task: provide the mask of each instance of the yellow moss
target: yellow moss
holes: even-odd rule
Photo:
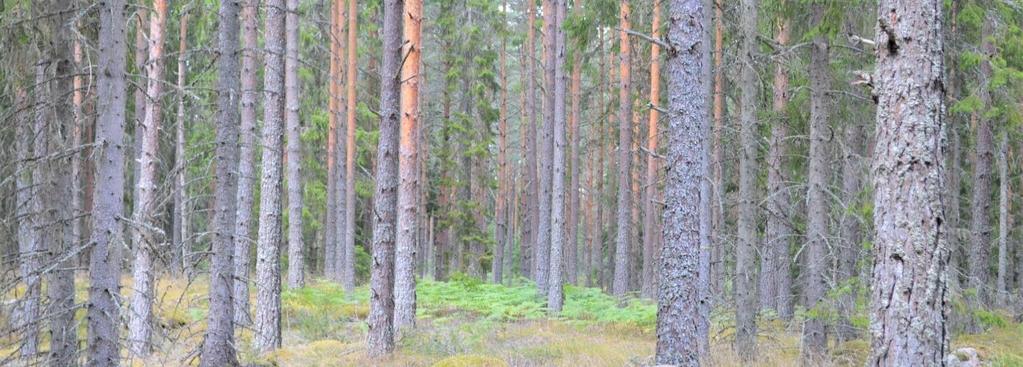
[[[458,355],[445,358],[433,364],[432,367],[506,367],[509,365],[506,362],[500,359],[493,357],[478,355]]]

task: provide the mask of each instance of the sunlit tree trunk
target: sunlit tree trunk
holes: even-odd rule
[[[620,81],[619,86],[619,100],[620,104],[619,113],[618,178],[617,215],[617,233],[615,249],[614,274],[612,292],[615,296],[623,296],[628,289],[629,280],[628,267],[631,211],[632,202],[630,176],[631,169],[632,125],[631,66],[631,50],[629,35],[626,30],[630,30],[630,9],[629,0],[623,0],[620,6],[620,28],[619,59],[620,63],[619,72]]]
[[[942,1],[882,0],[879,5],[875,40],[877,61],[873,79],[878,103],[872,169],[874,177],[874,224],[876,232],[873,249],[874,261],[871,289],[871,354],[867,366],[943,365],[943,359],[949,352],[949,334],[946,321],[950,305],[946,281],[949,255],[944,236],[944,209],[941,199],[944,187],[944,79],[942,36]]]
[[[347,36],[346,84],[346,105],[345,181],[344,242],[342,247],[344,263],[340,265],[342,284],[347,294],[353,292],[355,284],[355,216],[355,163],[356,145],[355,141],[356,129],[356,114],[357,58],[357,21],[358,17],[357,0],[349,0]]]
[[[655,276],[655,215],[655,199],[658,191],[656,182],[658,167],[657,159],[655,155],[658,144],[658,125],[660,101],[660,62],[659,58],[660,50],[659,46],[654,43],[651,47],[650,62],[650,88],[649,99],[651,106],[649,112],[647,132],[646,176],[644,181],[645,189],[643,201],[643,230],[644,236],[643,241],[642,296],[650,298],[655,296],[656,283]],[[660,38],[660,4],[655,1],[651,26],[651,37]]]
[[[415,327],[416,299],[415,261],[416,255],[416,236],[418,232],[417,214],[418,178],[418,138],[417,134],[419,119],[419,80],[421,49],[421,32],[423,0],[405,0],[402,14],[404,38],[403,51],[404,59],[401,69],[400,114],[398,177],[399,183],[397,197],[397,221],[394,290],[394,324],[395,332]]]

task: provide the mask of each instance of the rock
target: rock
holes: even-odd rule
[[[965,347],[956,350],[945,358],[945,365],[951,367],[978,367],[982,366],[980,355],[976,349]]]

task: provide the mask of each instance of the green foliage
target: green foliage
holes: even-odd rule
[[[1007,326],[1008,322],[1005,317],[997,312],[981,308],[977,308],[974,312],[980,324],[984,329],[997,328],[1002,328]]]

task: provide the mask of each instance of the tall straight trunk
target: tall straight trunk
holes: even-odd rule
[[[790,234],[788,225],[789,209],[789,196],[786,187],[786,162],[787,146],[785,140],[788,134],[788,121],[785,111],[789,96],[789,79],[784,58],[780,58],[774,62],[773,85],[773,100],[772,109],[776,118],[771,124],[771,132],[767,162],[768,167],[767,186],[768,193],[764,248],[762,252],[759,285],[760,309],[777,311],[784,320],[790,318],[791,313],[788,287],[784,290],[780,289],[781,278],[786,277],[790,270],[788,247]],[[774,39],[777,44],[783,47],[788,46],[790,25],[788,18],[779,18]]]
[[[585,230],[594,226],[595,221],[596,181],[595,166],[594,161],[597,160],[593,157],[586,160],[587,167],[586,172],[588,176],[585,189],[586,196],[584,197],[585,203],[582,208],[584,210],[583,221],[580,226],[584,228],[583,236],[584,238],[583,245],[584,247],[582,263],[582,271],[585,276],[585,281],[584,285],[587,287],[595,287],[593,276],[594,266],[593,261],[596,256],[596,243],[597,236],[595,230]],[[587,143],[588,151],[592,154],[593,145],[593,139]]]
[[[741,93],[740,104],[741,115],[740,138],[741,152],[739,162],[739,197],[737,222],[738,236],[736,246],[735,294],[737,307],[736,314],[736,332],[735,349],[742,360],[749,361],[756,356],[756,311],[757,291],[754,277],[757,272],[746,269],[753,269],[756,263],[755,246],[757,226],[756,221],[756,193],[757,126],[756,113],[759,87],[757,83],[754,56],[757,51],[757,3],[752,0],[743,0],[741,4],[740,21],[742,32],[740,86]]]
[[[283,145],[285,110],[285,59],[286,37],[285,33],[286,15],[285,0],[268,0],[264,32],[265,61],[264,78],[264,113],[262,141],[263,145],[259,224],[257,247],[256,282],[256,305],[254,347],[261,353],[266,353],[281,347],[280,254],[282,217]]]
[[[659,58],[660,50],[656,44],[652,44],[650,58],[650,88],[649,99],[651,106],[649,113],[647,131],[646,177],[644,183],[645,187],[643,201],[643,260],[641,293],[643,297],[651,298],[655,297],[656,282],[654,274],[655,264],[655,206],[654,201],[658,191],[656,182],[658,167],[655,155],[658,144],[658,130],[660,86],[660,62]],[[651,37],[660,38],[660,4],[655,1],[651,25]]]
[[[523,50],[522,61],[526,68],[524,75],[525,95],[525,121],[522,129],[526,148],[524,153],[526,186],[524,190],[526,195],[521,238],[520,253],[520,266],[523,276],[530,277],[535,280],[535,274],[533,266],[533,256],[536,246],[536,236],[534,232],[538,219],[538,207],[539,187],[537,173],[537,138],[536,105],[535,46],[535,17],[536,7],[535,0],[526,0],[527,10],[526,30],[527,36],[525,46]]]
[[[711,261],[713,250],[713,208],[714,202],[712,184],[711,180],[703,179],[700,189],[700,208],[701,212],[699,224],[700,234],[699,269],[697,290],[700,304],[697,310],[699,314],[696,327],[698,349],[701,360],[707,360],[710,355],[710,314],[712,307],[711,268]],[[702,99],[705,109],[701,115],[705,119],[709,117],[707,112],[712,105],[711,95],[715,86],[711,83],[713,72],[710,52],[702,50],[702,80],[708,81],[704,84],[703,89],[706,93]],[[711,168],[711,145],[707,140],[712,134],[712,122],[708,119],[703,121],[701,135],[704,142],[702,152],[702,175],[706,178]],[[712,22],[713,17],[711,1],[707,0],[702,0],[703,10],[701,15],[703,20],[702,45],[711,45],[711,28],[706,26]],[[658,256],[662,257],[666,253],[663,249],[666,238],[662,229],[660,239]],[[662,215],[659,225],[663,227],[666,223],[666,216]],[[666,202],[666,194],[663,190],[660,194],[662,202]]]
[[[711,175],[712,184],[711,274],[710,274],[712,293],[721,298],[725,298],[725,272],[724,249],[725,243],[722,237],[724,229],[724,199],[725,193],[723,169],[724,165],[724,158],[722,146],[722,137],[724,133],[724,101],[723,36],[724,31],[723,18],[723,0],[713,0],[714,20],[713,79],[714,77],[712,115],[713,119],[711,161],[712,170]]]
[[[604,275],[606,268],[603,261],[604,255],[604,199],[604,175],[606,144],[606,132],[605,121],[610,120],[612,114],[608,113],[608,119],[600,118],[598,122],[598,129],[595,135],[599,150],[596,158],[598,162],[596,170],[596,181],[595,198],[597,210],[593,228],[596,241],[594,248],[595,255],[593,261],[597,271],[597,285],[603,289],[605,284]],[[598,38],[600,57],[599,71],[601,69],[600,98],[601,104],[610,108],[610,77],[612,66],[607,60],[609,58],[604,45],[604,37],[601,33]],[[607,69],[607,73],[602,72]]]
[[[975,289],[980,305],[988,300],[991,231],[990,218],[992,175],[994,160],[992,128],[990,118],[982,116],[976,120],[975,150],[973,157],[973,188],[971,204],[971,251],[967,255],[968,262],[969,288]],[[992,105],[991,97],[988,86],[993,74],[991,59],[995,51],[992,41],[992,16],[988,16],[985,20],[982,31],[984,38],[980,49],[985,56],[980,65],[980,81],[979,92],[985,109]]]
[[[26,364],[30,364],[38,351],[38,320],[40,312],[41,279],[37,272],[41,264],[40,253],[41,244],[36,229],[35,203],[38,199],[34,193],[32,160],[35,154],[32,149],[33,137],[47,134],[38,134],[28,118],[28,112],[16,113],[16,176],[15,180],[17,229],[19,261],[19,275],[25,284],[25,290],[18,305],[18,315],[17,326],[24,330],[21,334],[22,344],[20,354]],[[24,90],[18,89],[16,95],[18,108],[27,108],[29,101]],[[36,104],[41,103],[38,98],[32,102]]]
[[[172,236],[172,260],[171,269],[179,275],[184,274],[185,270],[191,268],[187,266],[188,244],[187,218],[188,212],[185,206],[187,205],[186,178],[186,161],[185,90],[187,67],[187,40],[190,12],[186,11],[179,20],[179,43],[177,63],[176,98],[175,149],[175,163],[173,201]]]
[[[235,277],[233,286],[234,322],[239,325],[251,325],[249,302],[250,296],[249,288],[250,248],[253,241],[250,235],[252,222],[252,209],[254,202],[253,188],[256,183],[255,161],[257,129],[257,111],[258,95],[257,72],[258,28],[257,20],[258,14],[258,0],[246,0],[242,8],[242,37],[243,47],[241,55],[241,127],[239,147],[236,219],[234,233],[234,254],[233,265]]]
[[[235,230],[237,189],[238,178],[232,168],[239,165],[239,156],[236,148],[239,136],[238,125],[238,97],[241,91],[239,68],[239,2],[226,1],[221,3],[219,14],[218,47],[220,54],[217,60],[218,75],[217,86],[217,118],[215,162],[217,167],[214,190],[214,210],[212,224],[214,235],[212,247],[213,254],[210,269],[210,294],[208,324],[202,348],[201,367],[229,366],[238,365],[233,335],[234,306],[233,293],[235,274],[232,268],[237,241],[242,241]]]
[[[659,277],[656,358],[656,363],[683,366],[699,366],[701,362],[699,329],[705,316],[700,311],[700,256],[702,245],[701,221],[708,223],[703,219],[706,190],[703,183],[707,172],[706,135],[709,80],[705,77],[709,51],[705,42],[705,16],[703,0],[672,0],[669,6],[666,67],[669,96],[668,113],[670,128],[667,156],[664,223],[663,228],[664,246],[659,263]]]
[[[826,290],[826,280],[824,276],[827,268],[828,204],[826,194],[828,179],[827,169],[829,125],[830,77],[828,40],[822,34],[813,38],[810,53],[809,75],[810,91],[809,156],[807,180],[807,221],[806,270],[803,276],[805,283],[803,290],[807,309],[815,309],[824,298]],[[812,313],[804,323],[802,335],[802,359],[806,362],[813,363],[823,356],[827,343],[827,338],[824,319]],[[820,24],[823,20],[824,9],[822,5],[814,5],[812,19],[813,24]]]
[[[543,36],[544,54],[543,122],[538,135],[539,163],[538,181],[539,185],[537,235],[534,250],[534,273],[537,286],[541,294],[545,293],[548,285],[550,262],[549,258],[552,234],[551,229],[551,209],[552,161],[554,148],[553,141],[555,98],[556,38],[556,12],[554,0],[542,0],[544,28]]]
[[[946,321],[950,306],[946,279],[949,254],[943,234],[944,210],[941,198],[944,188],[944,77],[941,15],[943,2],[936,0],[924,1],[882,0],[879,5],[875,40],[877,61],[873,80],[878,101],[876,139],[872,169],[874,177],[874,224],[876,229],[871,294],[871,354],[867,366],[941,365],[949,350],[949,334]]]
[[[331,1],[329,36],[330,40],[328,86],[328,119],[326,157],[327,183],[326,192],[326,204],[324,226],[324,275],[329,278],[340,280],[339,261],[343,261],[343,252],[339,247],[338,215],[338,180],[340,176],[338,171],[338,124],[341,117],[341,96],[343,84],[341,77],[342,27],[341,22],[345,21],[343,0]]]
[[[153,61],[146,64],[146,101],[145,116],[140,126],[143,130],[141,148],[139,155],[139,171],[135,211],[132,224],[135,248],[135,260],[133,268],[134,289],[129,320],[129,350],[136,358],[149,354],[153,317],[152,310],[154,298],[154,266],[156,236],[150,229],[158,226],[153,217],[156,212],[157,166],[159,147],[159,135],[162,113],[161,105],[163,81],[163,43],[167,12],[167,4],[165,0],[154,0],[153,5],[153,13],[149,23],[148,48],[148,58]]]
[[[998,256],[996,286],[996,305],[1001,306],[1007,305],[1008,294],[1006,288],[1008,265],[1008,233],[1010,226],[1009,210],[1010,208],[1009,196],[1008,161],[1008,146],[1007,129],[1003,128],[1000,134],[1000,140],[998,164],[999,174],[999,231]]]
[[[125,146],[124,141],[125,129],[126,69],[125,2],[121,0],[111,0],[101,3],[99,13],[100,20],[97,83],[97,100],[108,103],[97,103],[96,141],[99,145],[96,163],[96,190],[92,207],[93,229],[90,239],[91,247],[89,270],[88,304],[87,308],[88,344],[87,360],[89,365],[113,366],[119,364],[120,356],[118,299],[120,295],[119,257],[117,247],[121,245],[117,241],[123,208]]]
[[[564,303],[563,286],[563,275],[564,271],[563,256],[563,249],[565,245],[565,200],[566,132],[566,113],[565,109],[566,89],[568,81],[564,68],[566,59],[565,32],[562,26],[567,12],[566,0],[554,0],[553,6],[555,11],[555,65],[554,106],[553,139],[554,147],[553,151],[551,221],[549,271],[549,283],[547,291],[547,303],[548,311],[552,314],[559,314]]]
[[[285,115],[287,134],[288,226],[288,286],[293,289],[304,286],[304,263],[302,229],[303,224],[302,217],[303,202],[302,187],[301,125],[299,120],[300,96],[300,89],[298,77],[298,46],[299,21],[298,12],[298,0],[287,0],[287,11],[285,22],[285,67],[284,71]]]
[[[357,0],[349,0],[347,33],[346,86],[346,119],[345,168],[345,189],[344,234],[342,248],[344,261],[341,265],[341,282],[346,293],[350,293],[354,290],[355,282],[355,241],[355,162],[356,146],[355,142],[356,128],[356,110],[357,60],[357,21],[358,17]]]
[[[580,181],[581,169],[579,157],[581,138],[580,120],[582,71],[582,50],[575,50],[573,53],[570,90],[571,94],[571,114],[569,126],[569,156],[571,172],[571,179],[568,191],[569,197],[569,203],[567,224],[568,228],[567,232],[568,238],[565,254],[567,258],[565,265],[569,283],[578,284],[578,265],[579,259],[578,250],[580,197]],[[578,0],[573,3],[573,14],[581,16],[583,0]]]
[[[402,20],[403,0],[385,0],[383,5],[382,38],[382,61],[380,71],[381,92],[380,101],[380,130],[377,155],[376,186],[373,199],[373,244],[372,248],[370,312],[368,318],[367,354],[373,357],[378,357],[394,352],[394,274],[398,179],[399,107],[401,58]]]
[[[838,300],[838,319],[835,328],[836,335],[840,341],[846,341],[854,339],[857,335],[857,329],[852,325],[851,318],[855,310],[856,290],[851,284],[857,275],[857,265],[860,255],[861,243],[863,238],[861,220],[856,211],[846,209],[840,221],[840,236],[842,240],[839,244],[837,259],[836,283],[840,288],[850,284],[850,290],[841,294]],[[844,156],[842,164],[842,193],[846,207],[856,208],[861,207],[862,177],[865,173],[863,166],[863,156],[864,126],[860,121],[849,121],[844,124]]]
[[[628,289],[629,279],[628,266],[631,212],[632,200],[630,179],[631,165],[632,128],[631,63],[631,49],[628,31],[630,27],[630,9],[629,0],[623,0],[620,6],[620,35],[619,100],[620,104],[619,113],[618,180],[617,221],[617,233],[615,249],[614,274],[612,292],[615,296],[623,296]]]
[[[401,117],[399,137],[399,147],[397,209],[397,222],[394,291],[394,327],[396,333],[406,328],[415,328],[416,296],[415,264],[416,252],[416,236],[418,232],[417,209],[417,200],[419,183],[418,160],[419,98],[419,75],[421,63],[421,29],[423,12],[423,0],[405,0],[402,14],[403,22],[404,42],[402,54],[405,58],[401,67],[400,108]]]
[[[506,38],[502,36],[499,54],[499,77],[501,85],[498,124],[498,135],[497,182],[498,188],[496,197],[495,230],[495,239],[496,241],[492,269],[493,282],[500,284],[503,280],[505,252],[508,247],[508,224],[509,212],[507,204],[508,196],[514,191],[514,187],[509,187],[510,178],[508,173],[507,154],[507,137],[508,133],[507,120],[508,86],[507,79]],[[502,6],[507,6],[506,1],[502,1]]]
[[[135,63],[135,72],[138,78],[133,86],[134,90],[134,99],[133,122],[134,130],[131,155],[132,179],[132,194],[131,199],[133,206],[133,212],[138,211],[139,203],[139,182],[141,166],[139,162],[142,149],[143,133],[145,129],[143,125],[145,117],[146,99],[146,88],[148,84],[144,77],[148,58],[148,43],[146,34],[149,22],[149,7],[139,7],[136,12],[137,22],[135,32],[134,59]],[[130,236],[125,239],[129,244],[128,248],[134,248],[134,236]],[[129,224],[126,229],[132,229]]]

